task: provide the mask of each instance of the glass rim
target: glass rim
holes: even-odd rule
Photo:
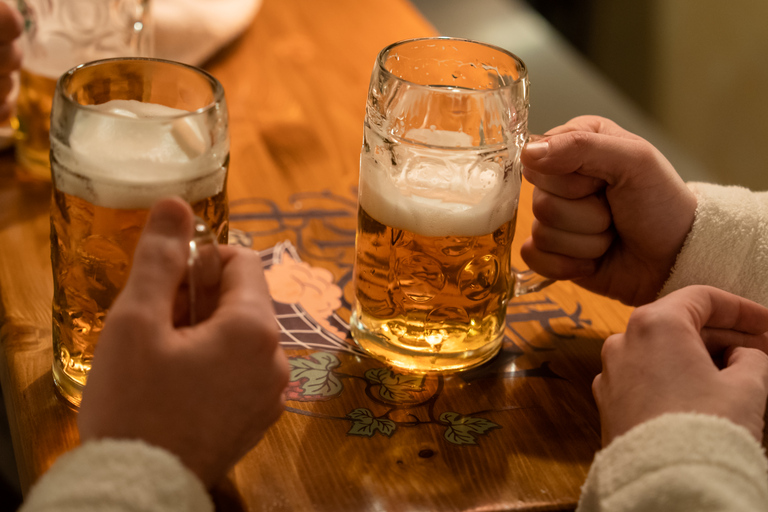
[[[194,72],[204,77],[211,86],[213,94],[213,100],[208,104],[193,111],[186,111],[175,115],[163,116],[161,120],[178,119],[203,114],[217,107],[225,98],[224,89],[221,83],[212,75],[199,67],[172,60],[147,57],[115,57],[86,62],[78,65],[64,72],[57,80],[55,94],[71,105],[77,108],[83,108],[94,111],[107,116],[113,116],[125,119],[125,117],[118,114],[92,109],[93,105],[85,105],[76,101],[64,92],[64,83],[70,79],[76,73],[82,69],[94,67],[109,63],[134,61],[158,63],[186,69]],[[145,121],[150,120],[157,121],[159,118],[135,119],[131,121]]]
[[[466,94],[479,94],[496,92],[514,86],[527,79],[528,75],[527,67],[524,61],[518,56],[512,52],[496,45],[480,41],[467,38],[444,36],[433,36],[429,37],[423,37],[411,38],[398,41],[392,43],[383,48],[378,54],[376,60],[376,67],[384,74],[410,86],[434,90],[437,86],[417,83],[401,77],[388,70],[385,66],[384,58],[394,48],[410,43],[426,41],[448,41],[469,43],[491,49],[512,58],[518,65],[519,74],[518,78],[511,82],[496,87],[485,89],[469,89],[461,88],[460,91]],[[455,89],[450,89],[455,93]]]

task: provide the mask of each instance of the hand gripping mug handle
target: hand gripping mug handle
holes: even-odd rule
[[[188,271],[189,299],[189,326],[194,325],[208,318],[213,312],[218,304],[219,286],[221,278],[222,265],[216,237],[205,221],[195,215],[194,232],[193,237],[189,243],[189,256],[187,261]]]

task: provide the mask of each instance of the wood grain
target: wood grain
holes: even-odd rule
[[[537,321],[515,323],[503,356],[480,373],[428,378],[409,396],[419,407],[380,398],[381,389],[362,377],[377,364],[353,354],[336,353],[342,392],[324,401],[288,400],[288,411],[262,442],[235,467],[228,481],[214,492],[219,510],[391,510],[572,510],[599,440],[599,421],[589,386],[600,368],[599,352],[603,338],[624,328],[630,309],[562,281],[539,293],[514,301],[509,314],[533,314]],[[434,35],[435,31],[407,1],[335,0],[266,0],[249,31],[205,66],[224,84],[230,114],[231,150],[229,189],[235,228],[253,232],[262,221],[245,218],[268,201],[281,211],[300,212],[314,204],[354,205],[364,108],[369,78],[376,54],[384,46],[404,38]],[[51,376],[50,302],[52,289],[48,239],[49,186],[16,181],[11,153],[0,156],[0,377],[9,414],[22,486],[24,493],[58,456],[77,445],[76,414],[55,396]],[[288,225],[254,239],[254,248],[261,250],[287,239],[320,251],[311,241],[336,236],[325,223],[311,222],[300,231]],[[499,427],[477,436],[476,444],[460,445],[447,441],[448,424],[439,418],[448,412],[483,418]],[[349,412],[364,407],[397,426],[391,435],[352,436]],[[331,261],[305,253],[309,265],[326,268],[338,279],[353,257],[346,244]],[[516,248],[529,235],[531,188],[525,185],[521,201]],[[312,357],[313,351],[290,349],[289,357]],[[342,215],[339,221],[348,228],[351,217]]]

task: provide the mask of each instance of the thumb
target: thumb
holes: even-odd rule
[[[171,314],[176,295],[187,270],[187,261],[193,226],[193,214],[190,206],[179,198],[171,198],[158,201],[151,209],[147,222],[135,250],[133,264],[129,278],[121,295],[121,300],[129,301],[134,304],[140,304],[164,314]]]
[[[644,140],[618,137],[601,133],[582,131],[571,131],[547,136],[544,140],[536,141],[526,145],[521,154],[523,165],[528,169],[550,175],[561,175],[575,172],[613,184],[620,180],[626,179],[628,173],[638,173],[653,163],[664,160],[663,156],[651,145]]]
[[[752,390],[759,393],[760,399],[764,402],[768,396],[768,355],[758,349],[738,346],[727,349],[725,354],[726,368],[722,369],[722,373],[728,375],[730,379],[735,379],[742,382]]]

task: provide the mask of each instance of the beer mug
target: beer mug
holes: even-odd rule
[[[51,215],[51,255],[53,274],[53,375],[58,391],[75,406],[79,403],[106,313],[125,283],[131,268],[134,250],[152,204],[160,198],[176,195],[184,198],[215,235],[217,242],[226,243],[228,235],[227,175],[229,160],[228,114],[222,85],[213,77],[200,69],[174,62],[142,58],[101,60],[78,66],[60,77],[54,96],[51,126],[51,169],[53,192]],[[205,229],[191,246],[191,253],[205,248]]]
[[[57,79],[61,74],[79,64],[100,59],[129,56],[152,56],[152,35],[149,20],[149,0],[19,0],[17,4],[25,22],[21,43],[23,58],[15,116],[12,120],[16,147],[16,155],[24,178],[50,180],[49,157],[49,133],[51,106]]]
[[[499,352],[504,334],[507,303],[513,297],[542,288],[552,282],[531,272],[515,273],[511,266],[511,254],[522,176],[519,154],[528,136],[529,85],[526,67],[518,57],[502,49],[474,41],[449,38],[426,38],[399,42],[382,49],[376,60],[369,88],[360,161],[358,223],[354,272],[355,303],[349,324],[354,341],[368,353],[388,364],[418,372],[464,370],[482,364]]]

